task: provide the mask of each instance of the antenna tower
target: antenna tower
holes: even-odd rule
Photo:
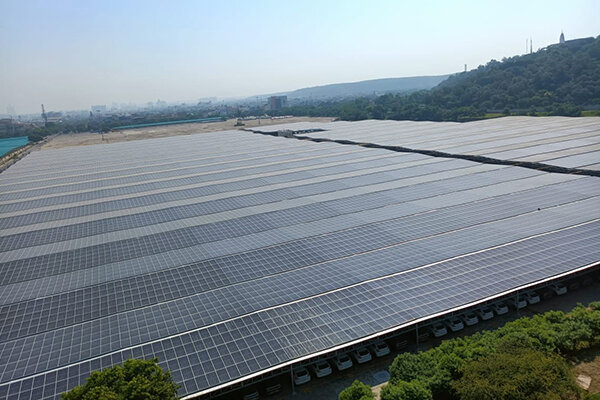
[[[44,121],[44,127],[48,126],[47,125],[47,114],[46,116],[44,105],[42,104],[41,106],[42,110],[42,114],[41,114]]]
[[[533,52],[532,38],[530,38],[530,54],[534,53]]]

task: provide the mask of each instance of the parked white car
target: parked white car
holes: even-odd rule
[[[358,364],[362,364],[367,362],[371,360],[372,358],[371,354],[366,348],[362,347],[353,351],[351,354]]]
[[[493,318],[494,314],[492,308],[485,306],[475,310],[475,314],[482,320],[485,321]]]
[[[443,336],[447,334],[447,330],[444,324],[440,323],[435,323],[437,324],[432,325],[430,329],[434,337],[438,338]]]
[[[378,342],[376,343],[370,347],[370,350],[374,353],[376,357],[382,357],[387,355],[390,354],[390,350],[388,346],[385,342]]]
[[[314,374],[317,378],[321,378],[329,375],[333,372],[332,371],[331,367],[327,361],[323,360],[311,365],[311,368]]]
[[[259,393],[255,391],[255,392],[250,393],[246,394],[243,396],[243,400],[258,400],[260,397]]]
[[[461,319],[465,326],[472,326],[478,323],[479,319],[477,315],[473,312],[468,312],[460,316]]]
[[[554,283],[549,286],[552,291],[557,295],[563,295],[567,293],[567,289],[563,284],[559,283]]]
[[[521,294],[516,298],[514,297],[507,299],[506,303],[512,307],[516,309],[521,309],[527,306],[527,301],[525,296]]]
[[[337,356],[333,359],[335,365],[338,370],[338,371],[342,371],[352,367],[353,363],[350,357],[346,354],[342,354]]]
[[[463,329],[464,325],[460,318],[456,317],[455,317],[445,320],[445,323],[448,328],[453,332],[457,332]]]
[[[528,304],[531,305],[536,304],[540,302],[540,296],[534,291],[529,291],[524,294]]]
[[[493,304],[492,307],[494,311],[497,315],[501,315],[505,314],[509,311],[508,308],[504,302],[500,302]]]
[[[301,385],[309,382],[311,379],[309,372],[306,368],[302,367],[298,368],[293,371],[294,380],[294,384],[297,385]]]

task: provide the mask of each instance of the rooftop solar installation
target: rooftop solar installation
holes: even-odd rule
[[[327,123],[308,122],[264,127],[259,128],[264,131],[276,131],[281,129],[302,130],[322,129],[326,131],[305,133],[309,137],[343,140],[392,146],[400,146],[412,149],[438,151],[451,154],[474,155],[506,160],[541,163],[567,168],[576,168],[600,170],[600,117],[579,118],[559,117],[506,117],[465,123],[447,122],[429,122],[374,120],[351,122],[342,121]]]
[[[0,175],[0,399],[52,399],[82,382],[94,371],[134,358],[158,357],[162,366],[171,370],[183,396],[201,395],[298,362],[360,342],[451,310],[489,299],[558,276],[590,268],[600,261],[600,177],[565,174],[354,146],[287,139],[239,131],[230,131],[32,152]]]

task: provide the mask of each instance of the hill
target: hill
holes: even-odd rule
[[[451,121],[462,121],[484,118],[490,113],[542,115],[556,115],[579,116],[584,107],[598,107],[600,103],[600,37],[572,40],[562,44],[552,45],[531,54],[506,58],[501,61],[493,60],[477,69],[451,76],[432,89],[408,94],[386,94],[373,99],[366,97],[343,101],[323,101],[318,104],[293,107],[282,110],[283,114],[319,116],[334,116],[347,120],[376,119]]]
[[[474,106],[488,109],[526,109],[552,106],[554,104],[569,104],[581,106],[600,103],[600,37],[573,40],[560,44],[552,45],[532,54],[508,58],[500,62],[493,60],[484,66],[468,72],[452,76],[433,90],[430,99],[431,103],[448,107]]]
[[[380,95],[388,93],[407,92],[430,89],[438,85],[451,75],[441,75],[439,76],[426,76],[378,79],[355,82],[331,84],[299,89],[290,92],[282,93],[288,96],[288,99],[308,99],[319,100],[337,98],[346,98],[374,95]]]

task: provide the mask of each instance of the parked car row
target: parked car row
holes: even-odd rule
[[[538,304],[541,300],[540,294],[533,290],[529,290],[516,296],[510,297],[504,300],[481,306],[473,310],[454,316],[449,317],[440,322],[435,322],[429,327],[429,331],[435,338],[439,338],[451,332],[457,332],[462,330],[466,326],[472,326],[476,324],[481,320],[486,321],[498,316],[508,313],[510,307],[516,310],[522,309],[530,305]],[[549,295],[563,295],[567,293],[568,289],[564,284],[559,282],[548,285]],[[570,284],[570,287],[577,287],[578,281]],[[584,278],[582,285],[589,282]]]
[[[534,291],[527,291],[516,296],[479,307],[434,323],[429,327],[428,332],[421,333],[420,337],[424,339],[430,334],[437,338],[443,337],[450,332],[458,332],[467,327],[473,326],[482,321],[486,321],[509,312],[509,306],[515,309],[520,309],[540,302],[540,295]],[[311,373],[317,378],[325,377],[333,373],[332,365],[339,371],[343,371],[352,367],[354,363],[361,364],[371,361],[373,355],[380,357],[390,354],[390,349],[385,342],[381,341],[368,346],[355,349],[348,354],[342,353],[329,360],[320,360],[306,367],[299,367],[293,370],[293,377],[295,385],[301,385],[311,381]],[[558,282],[549,286],[555,295],[561,295],[567,293],[567,288]],[[396,350],[408,345],[408,341],[404,339],[394,341]]]
[[[460,331],[466,327],[474,326],[481,321],[486,321],[498,316],[506,314],[509,310],[509,306],[515,309],[521,309],[529,305],[540,303],[540,297],[538,293],[532,290],[525,292],[514,297],[510,297],[504,300],[481,306],[475,309],[457,315],[451,316],[441,321],[435,322],[429,326],[429,332],[433,337],[438,338],[444,336],[450,332],[454,333]],[[557,295],[566,294],[566,287],[561,284],[553,284],[550,289]]]
[[[593,284],[594,280],[599,278],[598,274],[594,276],[589,274],[584,276],[572,278],[562,283],[558,282],[550,284],[545,288],[531,290],[497,301],[448,317],[443,320],[434,322],[418,334],[418,341],[426,341],[431,335],[436,338],[442,337],[451,332],[458,332],[467,327],[473,326],[482,321],[488,321],[496,316],[500,316],[509,312],[509,307],[518,310],[539,303],[542,298],[564,295],[570,290],[574,290],[582,286],[588,286]],[[348,353],[341,353],[330,359],[321,359],[305,367],[299,367],[293,370],[294,385],[301,385],[311,381],[311,375],[317,378],[321,378],[331,375],[334,369],[341,371],[347,370],[355,364],[363,364],[371,361],[373,356],[382,357],[391,353],[387,343],[383,341],[378,341],[366,347],[359,347]],[[406,333],[386,340],[391,343],[396,351],[406,348],[414,338]],[[281,384],[266,387],[263,393],[269,396],[281,390]],[[258,400],[260,395],[257,391],[244,395],[243,400]]]
[[[305,384],[311,381],[311,373],[317,378],[322,378],[330,375],[334,372],[332,366],[339,371],[343,371],[352,367],[354,363],[361,364],[371,361],[373,353],[377,357],[381,357],[390,354],[390,349],[385,342],[379,341],[367,347],[360,347],[353,350],[349,353],[341,353],[329,360],[323,359],[317,361],[305,367],[298,367],[292,370],[294,385],[300,385]],[[258,400],[260,395],[258,391],[254,391],[243,396],[243,400]],[[269,395],[277,392],[281,387],[281,385],[275,385],[265,390],[265,394]]]
[[[315,377],[320,378],[330,375],[333,371],[331,365],[332,365],[339,371],[343,371],[352,367],[354,363],[363,364],[372,360],[372,356],[381,357],[390,354],[390,349],[386,343],[382,341],[374,344],[368,347],[360,347],[352,351],[348,354],[344,353],[339,354],[330,360],[322,359],[306,367],[300,367],[293,370],[294,385],[303,385],[311,380],[311,372]]]

